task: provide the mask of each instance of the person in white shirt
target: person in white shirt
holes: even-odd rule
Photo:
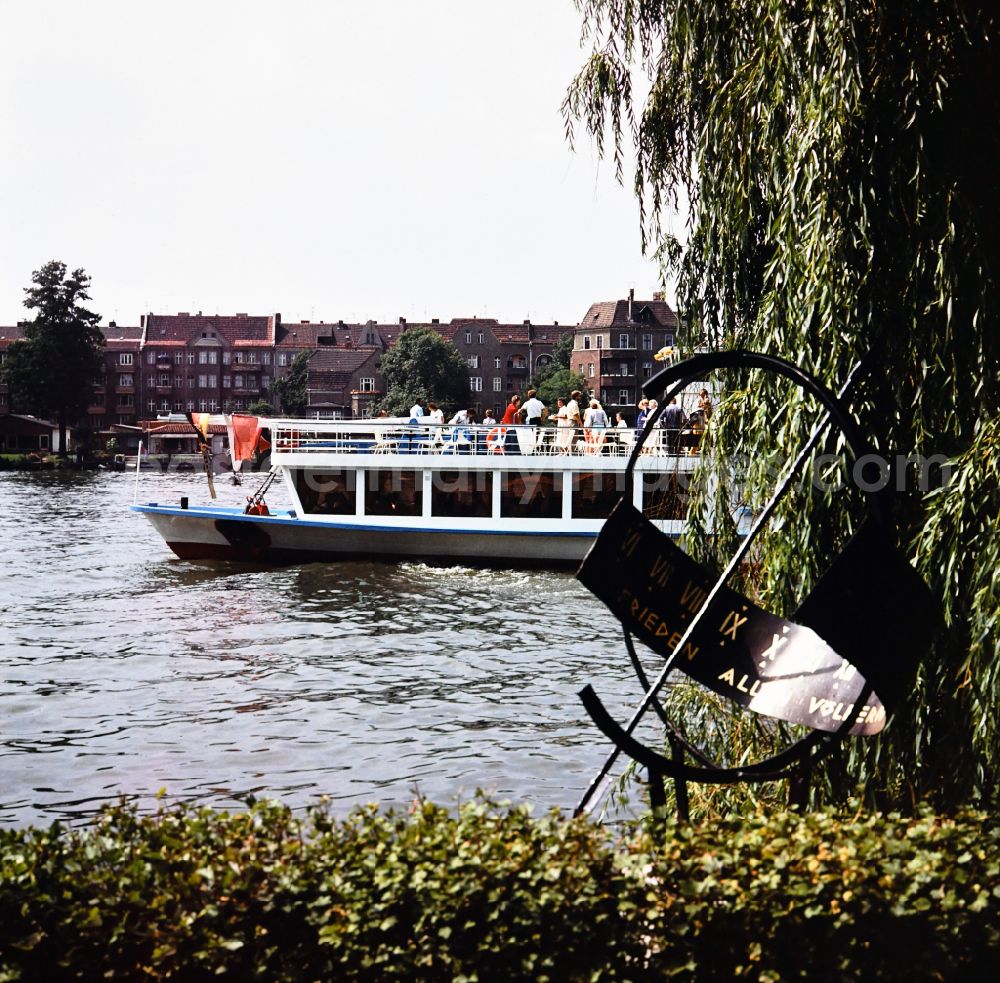
[[[411,419],[420,419],[424,414],[424,398],[418,398],[410,409],[409,414]]]
[[[434,403],[432,402],[427,404],[429,421],[434,424],[443,425],[444,423],[444,416],[443,411]]]
[[[541,426],[546,409],[543,403],[537,397],[535,389],[529,389],[526,395],[527,397],[522,407],[526,415],[526,424],[533,426]]]
[[[461,409],[450,419],[449,423],[452,425],[458,425],[468,423],[470,416],[470,409]]]

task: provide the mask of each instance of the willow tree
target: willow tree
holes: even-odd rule
[[[852,410],[880,453],[951,457],[952,481],[930,491],[911,469],[892,503],[900,542],[941,600],[945,624],[908,700],[877,741],[854,742],[844,774],[891,798],[936,797],[941,801],[995,800],[1000,758],[1000,662],[1000,422],[997,167],[1000,160],[998,14],[973,0],[670,0],[578,0],[592,52],[568,90],[564,108],[569,133],[581,123],[602,152],[612,152],[621,176],[632,144],[643,246],[658,251],[666,276],[676,281],[679,310],[702,344],[723,348],[743,347],[786,356],[838,389],[856,363],[868,359],[850,394]],[[857,518],[852,495],[832,490],[829,483],[804,482],[787,507],[782,529],[761,543],[760,600],[784,612],[815,579]],[[732,375],[710,432],[717,460],[741,454],[752,462],[773,462],[799,450],[818,414],[807,397],[772,380]],[[667,235],[664,216],[680,202],[687,222],[684,236]]]

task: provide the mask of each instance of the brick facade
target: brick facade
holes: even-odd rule
[[[102,329],[107,344],[104,376],[95,386],[86,424],[100,431],[169,413],[246,411],[256,401],[267,400],[270,382],[286,375],[299,352],[309,351],[307,416],[335,418],[370,416],[384,396],[380,359],[406,329],[428,327],[454,343],[468,366],[470,381],[468,405],[481,414],[487,407],[501,413],[513,393],[523,392],[535,371],[552,358],[552,347],[566,332],[575,335],[571,367],[582,374],[610,412],[621,409],[633,414],[638,385],[654,371],[653,353],[675,342],[677,318],[660,297],[650,301],[622,300],[592,305],[579,325],[504,323],[488,318],[459,318],[446,321],[388,323],[328,321],[282,322],[281,314],[259,315],[145,314],[137,327],[121,327],[112,322]],[[24,335],[20,325],[0,329],[0,364],[10,344]],[[6,387],[0,382],[0,411],[11,409]]]
[[[634,424],[639,390],[643,382],[655,373],[659,365],[653,357],[662,347],[676,345],[678,322],[676,314],[658,294],[651,300],[635,300],[631,293],[628,299],[592,304],[587,313],[575,329],[574,346],[571,356],[571,369],[583,376],[589,389],[596,394],[611,418],[620,410],[629,424]]]

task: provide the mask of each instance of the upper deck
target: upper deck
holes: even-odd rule
[[[622,470],[639,436],[634,429],[614,428],[593,429],[519,425],[495,426],[419,423],[409,420],[386,418],[362,421],[342,421],[271,419],[272,462],[276,465],[314,467],[318,465],[386,467],[397,457],[412,467],[414,457],[422,458],[420,467],[520,468],[530,462],[531,466],[573,469],[582,465],[589,470]],[[640,470],[692,470],[697,461],[698,435],[689,430],[673,431],[658,429],[649,436],[637,465]]]

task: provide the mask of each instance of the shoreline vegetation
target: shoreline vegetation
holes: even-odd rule
[[[241,813],[166,804],[147,816],[124,804],[103,809],[92,826],[0,830],[0,980],[65,979],[404,979],[626,979],[662,977],[844,980],[862,978],[919,980],[990,978],[1000,947],[1000,825],[994,815],[966,810],[949,817],[924,810],[911,817],[831,811],[729,817],[695,827],[666,822],[655,837],[640,827],[614,832],[587,820],[571,820],[555,812],[535,818],[526,806],[492,802],[481,795],[451,810],[418,799],[408,811],[379,811],[374,805],[335,819],[322,804],[300,815],[273,801],[252,802]]]

